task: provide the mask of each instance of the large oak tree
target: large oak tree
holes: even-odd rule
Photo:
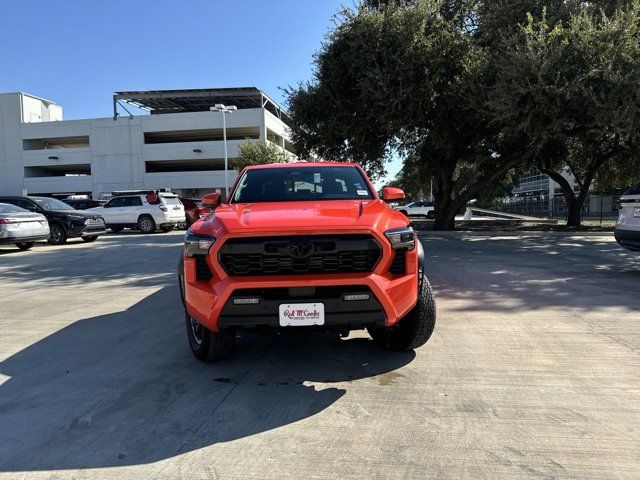
[[[294,121],[294,139],[300,149],[328,159],[360,161],[374,176],[383,173],[385,160],[393,150],[405,156],[405,178],[433,178],[436,207],[435,229],[453,229],[455,215],[467,202],[506,177],[513,169],[536,165],[556,171],[561,163],[575,158],[576,141],[596,147],[602,156],[617,155],[622,136],[610,130],[601,139],[593,136],[620,107],[620,90],[609,88],[592,109],[572,107],[591,98],[584,91],[596,88],[587,81],[595,65],[601,65],[608,36],[600,34],[611,16],[621,15],[619,22],[631,22],[635,17],[631,7],[620,13],[617,2],[603,1],[598,4],[576,0],[561,2],[533,0],[367,0],[354,9],[343,10],[315,58],[315,73],[313,79],[288,90],[289,104]],[[562,61],[560,48],[567,40],[586,43],[569,51],[581,51]],[[615,62],[624,59],[623,71],[639,60],[620,55]],[[573,81],[571,89],[559,89],[558,79]],[[596,110],[607,105],[608,114],[596,115]],[[636,32],[623,37],[631,45]],[[635,98],[629,111],[638,111]],[[584,29],[592,31],[591,35],[582,35]],[[623,38],[613,35],[608,42]],[[625,51],[633,52],[634,44]]]

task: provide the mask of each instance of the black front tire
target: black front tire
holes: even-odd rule
[[[90,236],[83,236],[82,239],[84,242],[89,243],[96,241],[98,239],[98,235],[94,235]]]
[[[435,219],[435,212],[433,211],[429,211],[426,216],[429,219]]]
[[[35,244],[35,242],[17,242],[19,243],[15,243],[16,247],[23,251],[25,251],[31,249]]]
[[[141,215],[138,220],[138,224],[137,227],[140,232],[146,234],[150,234],[155,232],[156,228],[155,222],[150,215]]]
[[[47,240],[49,244],[56,245],[62,245],[66,243],[67,239],[67,235],[65,229],[60,224],[54,223],[50,225],[50,236],[48,240]]]
[[[204,362],[212,362],[220,360],[227,357],[232,353],[235,343],[236,336],[235,331],[225,331],[217,333],[210,331],[186,312],[185,311],[187,334],[190,347],[192,352],[195,357]]]
[[[424,275],[419,285],[418,301],[415,307],[393,327],[369,328],[368,330],[375,343],[388,349],[399,351],[407,351],[415,349],[425,344],[431,336],[435,327],[436,315],[436,307],[432,289],[430,283]]]

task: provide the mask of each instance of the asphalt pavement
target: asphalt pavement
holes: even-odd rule
[[[129,233],[106,236],[91,244],[74,241],[63,247],[39,246],[27,253],[0,246],[0,479],[267,479],[568,478],[640,479],[640,254],[619,249],[611,234],[518,233],[423,233],[428,274],[436,292],[439,318],[431,341],[415,352],[400,354],[378,349],[362,331],[343,339],[331,334],[242,335],[234,356],[219,364],[201,364],[189,353],[175,272],[183,233],[144,235]]]

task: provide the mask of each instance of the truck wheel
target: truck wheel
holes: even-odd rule
[[[175,225],[173,225],[169,226],[161,227],[162,232],[167,233],[171,232],[175,227]]]
[[[220,360],[230,355],[234,347],[236,335],[234,331],[225,331],[218,333],[213,332],[209,330],[196,320],[191,317],[187,312],[185,312],[187,333],[191,350],[194,356],[200,360],[206,362],[211,362]]]
[[[428,219],[435,219],[435,213],[432,209],[432,211],[429,211],[426,216],[427,216]]]
[[[418,301],[415,307],[393,327],[385,328],[368,329],[368,330],[375,343],[387,348],[398,351],[406,351],[415,349],[423,345],[428,341],[432,334],[435,326],[436,316],[436,307],[432,289],[430,283],[424,275],[419,287]]]
[[[98,235],[92,235],[90,236],[86,236],[82,237],[82,239],[83,241],[88,243],[93,242],[98,239]]]
[[[47,240],[49,244],[56,245],[61,245],[65,244],[67,240],[67,236],[65,231],[61,224],[53,223],[50,226],[50,236],[48,240]]]
[[[18,248],[23,251],[25,251],[31,249],[35,244],[35,242],[19,242],[15,244],[17,248]]]
[[[155,232],[156,226],[154,221],[152,217],[148,215],[141,215],[138,220],[138,230],[145,234],[149,234]]]

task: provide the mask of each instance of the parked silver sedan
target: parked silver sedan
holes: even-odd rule
[[[21,250],[27,250],[33,247],[35,242],[44,241],[49,238],[50,232],[48,221],[44,215],[26,210],[17,206],[5,203],[0,203],[0,245],[5,244],[14,244]]]

